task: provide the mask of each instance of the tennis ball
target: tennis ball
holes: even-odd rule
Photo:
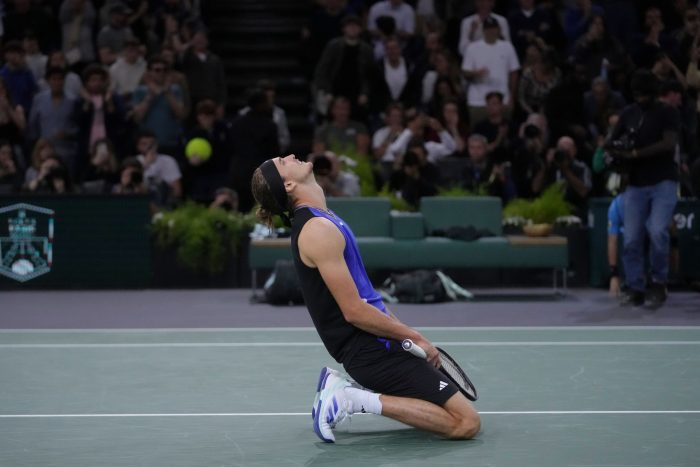
[[[185,154],[188,159],[193,159],[191,158],[196,157],[202,161],[206,161],[211,157],[212,151],[212,147],[208,140],[204,138],[197,137],[190,140],[187,144],[185,148]]]

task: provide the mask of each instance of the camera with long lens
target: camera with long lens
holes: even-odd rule
[[[564,164],[569,158],[569,155],[567,151],[560,149],[559,149],[554,152],[554,160],[556,164],[560,165]]]
[[[626,133],[622,134],[619,138],[609,141],[605,146],[606,151],[605,156],[605,164],[612,169],[619,170],[623,168],[622,165],[623,159],[619,156],[623,152],[632,151],[636,146],[636,131],[633,129],[629,129]]]

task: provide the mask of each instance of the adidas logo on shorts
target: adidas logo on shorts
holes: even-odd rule
[[[440,381],[439,386],[439,391],[442,391],[446,386],[447,388],[448,383],[443,381]]]

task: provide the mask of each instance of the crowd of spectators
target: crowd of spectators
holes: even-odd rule
[[[698,195],[698,113],[700,109],[700,13],[695,0],[654,1],[612,0],[310,0],[313,10],[303,31],[300,59],[311,86],[310,119],[316,127],[307,159],[314,161],[317,177],[330,196],[357,196],[361,186],[344,151],[367,156],[372,162],[376,189],[388,189],[416,206],[420,197],[455,187],[508,199],[535,197],[553,182],[565,183],[566,196],[583,218],[588,198],[619,192],[619,180],[605,164],[594,164],[622,108],[632,101],[629,83],[635,69],[649,69],[662,84],[661,100],[681,113],[683,126],[677,161],[683,195]],[[250,175],[259,162],[288,150],[292,141],[284,111],[275,104],[275,83],[264,79],[246,95],[247,106],[227,115],[227,86],[222,60],[211,51],[198,0],[10,0],[4,4],[0,77],[0,192],[87,193],[151,193],[155,208],[167,208],[187,199],[205,203],[230,198],[241,211],[251,210]],[[186,154],[184,148],[193,137],[208,140],[212,154]]]
[[[413,205],[421,197],[457,186],[475,193],[488,193],[507,201],[515,197],[534,198],[553,183],[564,183],[566,197],[585,222],[588,198],[595,196],[609,196],[621,191],[620,178],[608,165],[594,163],[594,154],[602,152],[620,111],[634,100],[629,84],[635,70],[649,69],[660,82],[660,100],[680,111],[684,127],[676,153],[682,195],[698,196],[700,167],[698,144],[700,25],[698,2],[678,0],[670,2],[619,0],[484,0],[462,1],[438,0],[384,0],[373,2],[346,0],[319,0],[303,32],[306,68],[312,81],[313,106],[317,123],[312,156],[350,146],[353,151],[368,155],[374,163],[377,188],[387,187]]]

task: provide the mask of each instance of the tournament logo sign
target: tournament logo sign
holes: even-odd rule
[[[51,271],[53,253],[54,219],[54,211],[28,204],[21,203],[0,208],[0,274],[20,282],[25,282]]]

